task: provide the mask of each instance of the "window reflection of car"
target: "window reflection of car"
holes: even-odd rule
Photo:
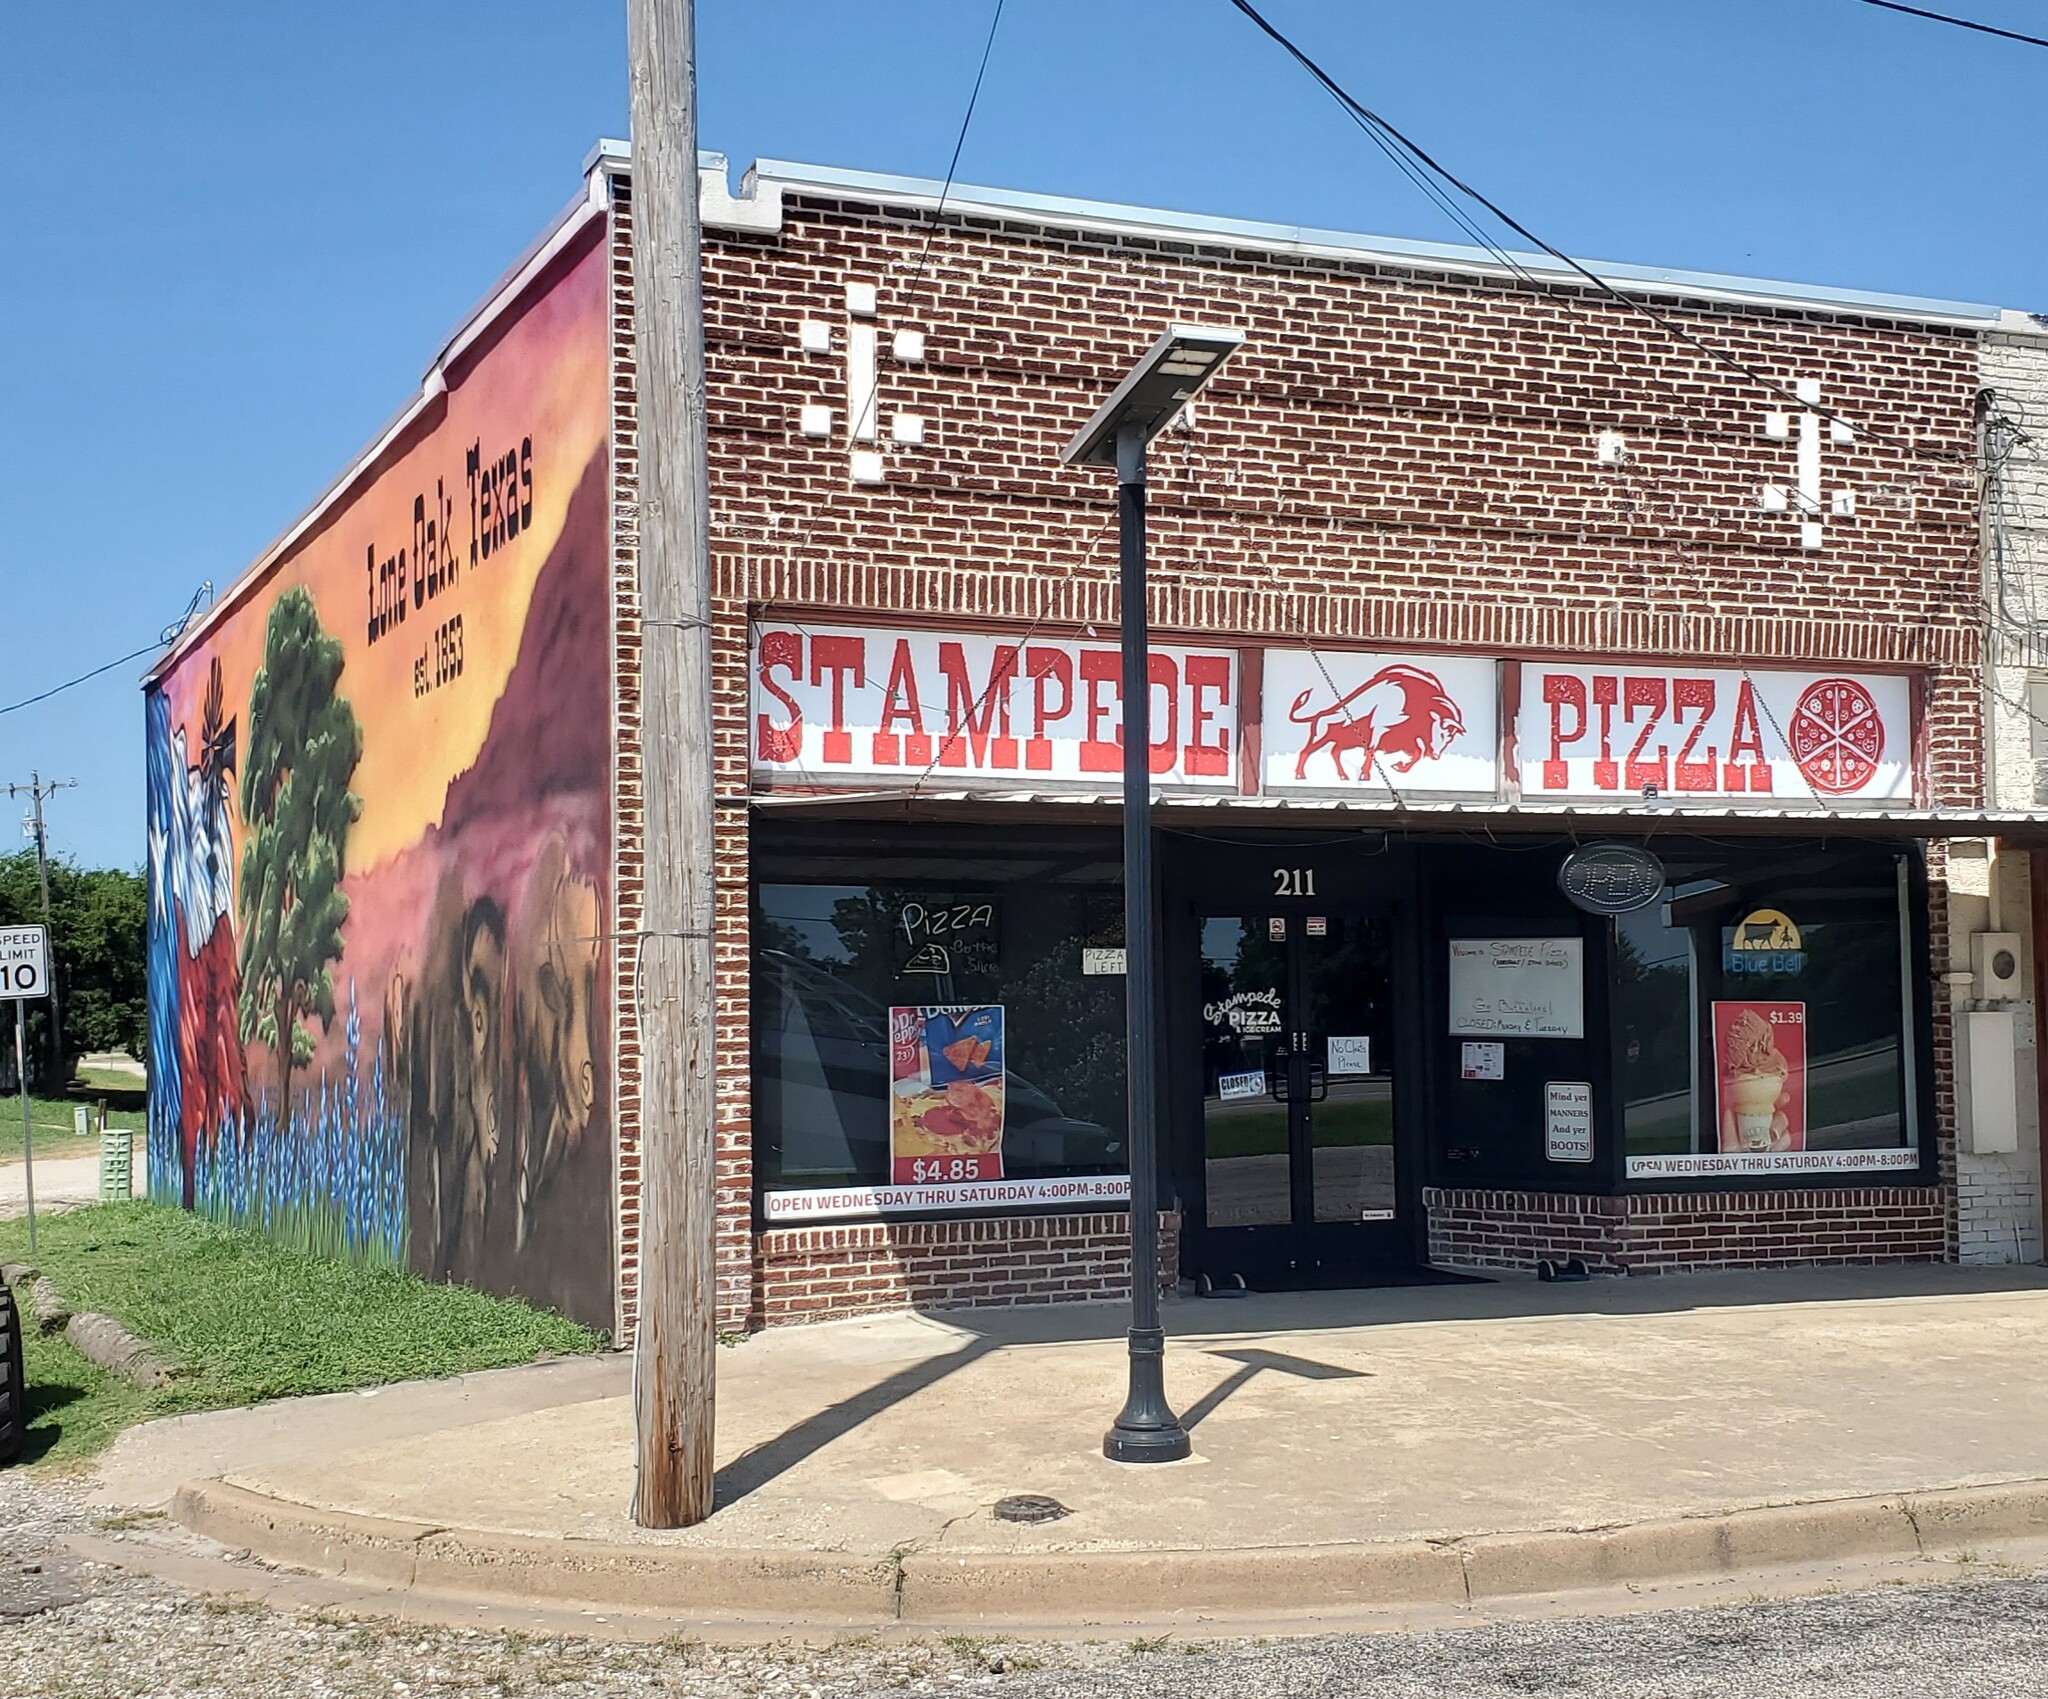
[[[889,1047],[887,1007],[812,963],[783,951],[761,950],[754,956],[758,998],[773,999],[773,1014],[757,1023],[756,1042],[763,1080],[769,1086],[757,1108],[780,1134],[785,1174],[851,1168],[871,1173],[886,1170],[888,1154]],[[1121,1137],[1099,1124],[1067,1117],[1046,1093],[1013,1071],[1006,1071],[1003,1157],[1006,1173],[1086,1171],[1117,1167],[1124,1160]]]

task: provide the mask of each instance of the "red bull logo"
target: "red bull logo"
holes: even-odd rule
[[[1462,712],[1435,674],[1409,664],[1387,665],[1344,696],[1320,708],[1309,707],[1316,691],[1304,690],[1295,699],[1288,718],[1307,729],[1296,763],[1295,780],[1307,780],[1310,758],[1327,750],[1340,780],[1350,781],[1346,758],[1355,753],[1364,756],[1357,780],[1369,782],[1381,762],[1396,774],[1410,774],[1422,761],[1440,759],[1466,727]]]

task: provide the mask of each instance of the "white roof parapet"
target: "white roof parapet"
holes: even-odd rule
[[[1042,194],[763,158],[747,171],[744,186],[924,210],[944,209],[948,216],[987,218],[1199,246],[1252,249],[1307,258],[1513,279],[1517,274],[1481,247],[1387,237],[1182,212]],[[1893,319],[1975,329],[1999,325],[2001,314],[1996,306],[1730,275],[1598,261],[1586,266],[1615,289],[1638,294]],[[1514,253],[1514,264],[1541,282],[1587,289],[1585,280],[1548,254]]]
[[[778,183],[757,184],[751,170],[745,177],[740,195],[734,196],[728,188],[729,159],[723,153],[699,150],[699,218],[706,228],[742,234],[779,234],[782,227],[782,191]],[[586,175],[606,168],[630,175],[631,147],[627,141],[603,137],[588,152],[583,165]]]

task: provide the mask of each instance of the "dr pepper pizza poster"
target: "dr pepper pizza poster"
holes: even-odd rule
[[[891,1182],[900,1186],[997,1180],[1004,1177],[1001,1149],[1005,1114],[1004,1009],[999,1005],[939,1005],[935,1006],[892,1006],[889,1012],[891,1063]]]

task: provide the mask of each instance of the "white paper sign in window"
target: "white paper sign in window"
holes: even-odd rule
[[[1372,1072],[1371,1057],[1371,1041],[1369,1035],[1353,1036],[1330,1036],[1327,1042],[1327,1058],[1326,1071],[1330,1076],[1351,1075],[1368,1075]]]
[[[1583,1038],[1583,940],[1577,937],[1458,938],[1449,941],[1450,1035]]]
[[[1551,1162],[1590,1163],[1593,1159],[1593,1140],[1591,1088],[1587,1082],[1546,1082],[1546,1157]]]
[[[1460,1079],[1471,1081],[1504,1081],[1504,1043],[1497,1041],[1467,1041],[1461,1045]]]

